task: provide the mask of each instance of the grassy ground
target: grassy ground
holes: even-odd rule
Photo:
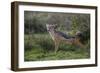
[[[35,34],[33,35],[25,35],[24,40],[25,49],[24,54],[24,60],[27,61],[36,61],[51,60],[63,60],[67,59],[65,60],[70,59],[83,59],[90,58],[90,54],[89,51],[90,53],[89,44],[88,42],[85,46],[87,48],[80,48],[76,46],[63,44],[60,45],[59,49],[55,55],[54,50],[54,43],[51,38],[49,34]]]

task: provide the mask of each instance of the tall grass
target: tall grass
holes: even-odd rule
[[[86,43],[85,48],[81,48],[76,46],[64,44],[64,43],[59,45],[59,49],[55,55],[54,50],[54,43],[49,34],[35,34],[31,35],[25,35],[24,38],[24,45],[25,49],[24,54],[24,60],[27,61],[35,61],[50,60],[59,60],[63,59],[61,60],[70,59],[83,59],[90,58],[90,50],[89,47],[90,49],[90,44],[88,41],[87,44]]]

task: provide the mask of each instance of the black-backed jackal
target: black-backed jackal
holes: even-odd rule
[[[55,44],[55,53],[56,53],[59,47],[60,42],[65,42],[67,44],[77,45],[81,47],[84,47],[82,43],[80,42],[81,34],[80,32],[77,32],[75,36],[73,37],[66,34],[62,32],[56,30],[56,25],[48,24],[46,24],[47,30],[52,38]]]

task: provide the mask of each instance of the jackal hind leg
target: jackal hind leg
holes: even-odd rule
[[[85,47],[81,42],[77,42],[77,45],[82,48],[86,48]]]

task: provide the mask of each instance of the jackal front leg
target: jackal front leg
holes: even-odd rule
[[[59,42],[55,42],[55,54],[58,50],[59,46]]]

